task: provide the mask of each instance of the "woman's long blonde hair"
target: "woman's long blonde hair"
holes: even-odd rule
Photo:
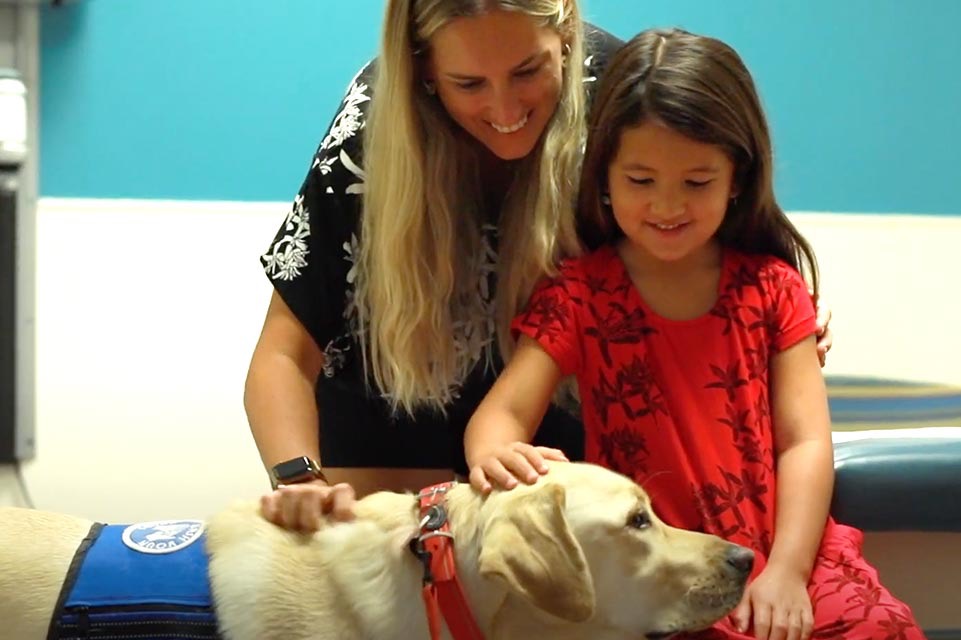
[[[384,21],[383,38],[376,71],[375,90],[365,134],[365,188],[356,292],[362,356],[366,373],[395,409],[411,413],[420,406],[443,410],[476,362],[476,350],[458,348],[455,334],[483,344],[483,354],[494,335],[505,360],[511,349],[509,323],[542,275],[552,272],[558,258],[579,252],[573,214],[585,131],[582,24],[576,0],[389,0]],[[437,99],[424,90],[422,72],[430,36],[453,18],[476,15],[496,9],[522,12],[557,30],[568,48],[562,89],[557,108],[534,150],[520,162],[500,216],[495,309],[486,308],[479,294],[483,287],[483,204],[476,142],[458,128]]]

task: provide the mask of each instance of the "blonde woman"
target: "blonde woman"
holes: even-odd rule
[[[606,61],[622,43],[609,34],[582,23],[576,0],[387,0],[380,57],[356,75],[323,141],[291,210],[261,262],[275,289],[248,374],[244,400],[250,427],[275,489],[262,500],[263,515],[284,527],[314,530],[322,512],[349,519],[355,497],[377,489],[414,490],[467,472],[462,443],[465,426],[510,350],[508,325],[541,275],[551,272],[558,258],[580,252],[573,218],[589,94]],[[583,427],[572,414],[553,406],[542,422],[529,455],[580,458],[583,450]]]

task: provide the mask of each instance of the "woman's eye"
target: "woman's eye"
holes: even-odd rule
[[[706,186],[710,184],[712,180],[699,181],[693,180],[687,180],[686,183],[689,187],[696,188],[701,188]]]
[[[520,70],[515,73],[515,76],[520,77],[529,77],[534,75],[539,69],[539,67],[533,67]]]
[[[653,524],[647,511],[643,511],[632,514],[629,519],[628,524],[629,527],[641,530],[648,528]]]
[[[645,186],[653,184],[654,180],[651,178],[639,178],[628,176],[628,180],[633,184]]]
[[[481,81],[469,81],[465,82],[459,82],[455,84],[459,89],[469,91],[474,90],[480,87],[482,83]]]

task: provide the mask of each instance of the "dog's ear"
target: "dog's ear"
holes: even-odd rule
[[[505,581],[511,590],[536,607],[559,618],[573,622],[582,622],[593,616],[595,604],[593,583],[583,551],[571,531],[564,514],[565,490],[561,485],[545,483],[532,492],[509,491],[500,495],[499,508],[486,523],[479,562],[480,574],[485,577],[497,576]]]

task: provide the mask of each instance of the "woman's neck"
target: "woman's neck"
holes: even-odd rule
[[[480,188],[486,211],[498,216],[509,191],[514,182],[518,166],[518,161],[506,161],[494,155],[484,148],[479,155],[479,166]]]

